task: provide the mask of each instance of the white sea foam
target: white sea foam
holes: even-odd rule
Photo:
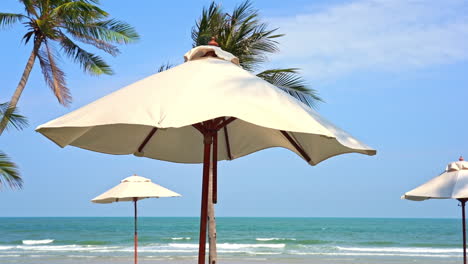
[[[390,247],[369,248],[363,247],[341,247],[339,246],[337,247],[339,250],[346,251],[370,252],[390,252],[411,253],[461,253],[462,251],[461,249],[449,248],[418,248],[416,247],[412,248]]]
[[[290,251],[291,254],[296,255],[319,255],[340,256],[390,256],[411,257],[427,257],[448,258],[453,258],[454,256],[455,255],[447,254],[418,254],[410,253],[412,254],[404,253],[368,253],[362,252],[348,253],[340,252],[342,253],[337,252],[333,253],[327,252],[329,253],[323,252],[297,252],[291,253]]]
[[[0,246],[0,250],[7,250],[15,248],[12,246]]]
[[[285,247],[285,244],[239,244],[221,243],[223,244],[218,244],[217,247],[221,249],[237,249],[256,248],[268,248],[281,249]]]
[[[279,255],[283,253],[280,252],[244,252],[250,255]]]
[[[100,253],[125,252],[133,252],[133,247],[123,246],[82,245],[71,244],[69,245],[42,245],[28,245],[6,246],[0,247],[0,249],[11,254],[18,253],[25,253],[30,254],[51,252],[75,252],[79,254],[81,254],[77,252]],[[285,248],[285,244],[246,244],[224,243],[217,244],[218,252],[232,254],[272,254],[280,251]],[[166,253],[195,254],[198,250],[198,244],[190,243],[171,243],[167,244],[160,244],[140,245],[139,252],[156,253]]]
[[[154,250],[148,249],[146,249],[142,248],[144,249],[139,249],[139,252],[157,253],[195,253],[199,251],[197,250],[189,250],[179,249],[175,250],[167,249],[152,249]]]
[[[96,256],[82,255],[68,255],[65,257],[74,258],[96,258]]]
[[[289,241],[287,240],[291,241],[295,241],[297,239],[293,238],[256,238],[257,241]]]
[[[237,249],[258,248],[274,248],[276,249],[285,247],[285,244],[238,244],[224,243],[220,243],[216,245],[218,249]],[[175,243],[171,243],[167,245],[170,247],[177,248],[198,248],[199,244],[189,244]]]
[[[253,244],[230,243],[221,243],[217,245],[219,253],[230,255],[242,255],[246,256],[277,255],[281,254],[292,255],[316,255],[345,256],[383,256],[418,257],[431,257],[438,258],[459,257],[462,250],[454,248],[394,247],[367,247],[308,245],[298,247],[294,246],[290,247],[283,243],[274,244],[264,243]],[[89,253],[122,253],[133,252],[133,247],[126,245],[50,245],[33,244],[31,245],[6,245],[0,246],[0,249],[3,254],[14,255],[18,254],[32,256],[36,254],[63,254],[62,252],[70,252],[68,255],[85,256]],[[157,256],[166,255],[195,256],[198,250],[198,244],[194,243],[155,243],[140,246],[139,251],[144,252],[148,255],[153,255]]]
[[[71,251],[88,251],[86,252],[94,251],[98,252],[100,250],[114,250],[119,248],[117,247],[96,246],[84,245],[66,245],[44,246],[33,246],[27,245],[29,246],[18,246],[15,248],[30,251],[60,251],[64,252]]]
[[[129,252],[133,252],[135,248],[126,246],[75,245],[19,245],[17,246],[12,246],[4,247],[8,253],[27,253],[32,254],[41,252],[73,252],[75,254],[79,252],[96,253],[106,253]],[[139,252],[154,253],[181,253],[179,254],[189,253],[193,255],[198,251],[198,244],[191,244],[173,243],[171,244],[157,244],[143,245],[139,247]],[[223,253],[246,253],[248,254],[253,253],[256,248],[269,250],[282,247],[282,245],[272,245],[264,244],[266,245],[244,244],[232,244],[227,243],[223,244],[218,244],[218,252]]]
[[[191,240],[191,237],[173,237],[175,238],[171,238],[171,240]]]
[[[22,240],[22,243],[25,245],[32,245],[45,244],[49,244],[55,241],[52,239],[44,239],[42,240]]]
[[[174,248],[192,248],[197,249],[199,245],[197,244],[190,244],[174,243],[169,243],[167,246]]]

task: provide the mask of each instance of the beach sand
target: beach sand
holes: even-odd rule
[[[253,257],[237,258],[222,258],[218,259],[218,264],[294,264],[410,264],[421,263],[421,259],[389,257],[341,257],[315,256],[317,257],[297,258],[265,258]],[[50,258],[38,257],[26,257],[24,258],[1,259],[4,263],[13,264],[124,264],[133,263],[133,258],[113,257],[74,257],[64,258],[54,257]],[[193,257],[172,259],[168,258],[144,258],[139,258],[139,264],[197,264],[197,259]],[[423,261],[426,264],[439,264],[443,262],[445,264],[459,264],[463,260],[460,258],[446,259],[428,258]]]

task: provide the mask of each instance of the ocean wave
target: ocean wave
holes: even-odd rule
[[[9,250],[14,248],[14,246],[0,246],[0,250]]]
[[[112,247],[98,246],[84,245],[86,246],[80,245],[56,245],[52,246],[17,246],[14,248],[19,249],[20,249],[28,251],[61,251],[65,252],[70,251],[95,251],[110,249],[117,249],[120,247]]]
[[[191,237],[174,237],[172,238],[170,239],[172,240],[191,240]]]
[[[142,248],[141,251],[139,248],[139,252],[157,253],[197,253],[198,251],[198,249],[194,250],[184,249],[176,249],[178,250],[172,249],[156,249],[150,250],[152,249],[146,249]]]
[[[52,239],[44,239],[42,240],[22,240],[22,244],[27,245],[32,245],[45,244],[49,244],[55,241]]]
[[[86,241],[78,241],[77,244],[82,245],[106,245],[110,243],[106,241],[96,240],[88,240]],[[63,244],[63,241],[62,242]]]
[[[293,238],[256,238],[257,241],[294,241],[297,239]]]
[[[65,257],[70,258],[96,258],[96,256],[82,255],[68,255]]]
[[[389,256],[410,257],[420,257],[445,258],[449,258],[458,257],[450,254],[416,254],[412,253],[408,254],[402,253],[369,253],[361,252],[349,253],[341,252],[342,253],[336,252],[294,252],[293,255],[318,255],[339,256]]]
[[[337,249],[344,251],[348,251],[369,252],[390,252],[411,253],[461,253],[462,251],[461,249],[449,248],[413,248],[391,247],[383,247],[369,248],[363,247],[365,248],[355,247],[342,247],[338,246]]]
[[[3,255],[4,254],[0,255],[0,257],[6,257],[4,258],[9,257],[21,257],[21,255],[12,254],[8,255],[9,254]]]
[[[296,242],[296,244],[300,246],[312,245],[327,244],[334,243],[334,241],[317,240],[301,240]]]
[[[134,248],[126,245],[114,246],[86,245],[80,245],[75,244],[71,245],[31,245],[3,246],[0,249],[5,254],[15,254],[19,253],[31,255],[39,253],[44,254],[44,253],[61,254],[65,252],[100,253],[119,253],[133,252]],[[218,251],[220,253],[237,254],[252,254],[265,252],[266,253],[284,248],[285,244],[236,244],[222,243],[217,245]],[[173,243],[171,244],[165,244],[141,245],[139,248],[139,252],[150,253],[170,253],[187,254],[185,253],[196,254],[198,251],[198,244],[181,244]]]
[[[383,246],[394,245],[398,243],[391,241],[365,241],[367,242],[363,242],[357,243],[361,245],[376,246]]]
[[[403,247],[367,247],[324,245],[302,245],[279,243],[253,243],[249,244],[233,243],[217,243],[218,253],[229,256],[282,255],[305,255],[356,256],[389,256],[412,257],[432,257],[436,258],[455,257],[459,257],[462,250],[457,248]],[[10,245],[0,246],[2,255],[26,255],[30,257],[42,254],[39,256],[46,256],[44,254],[60,255],[91,256],[112,255],[123,256],[131,253],[134,249],[130,244],[108,245],[80,245],[76,244],[60,245],[48,245],[35,244],[31,245]],[[199,245],[195,243],[156,243],[152,244],[141,244],[138,251],[148,256],[162,256],[166,255],[183,256],[194,256],[197,254]]]
[[[221,249],[234,249],[253,248],[265,248],[280,249],[285,248],[285,244],[235,244],[226,243],[222,243],[217,245],[217,247]]]
[[[256,248],[269,248],[280,249],[285,247],[285,244],[242,244],[222,243],[218,243],[217,246],[218,249],[235,249]],[[198,248],[199,244],[184,244],[180,243],[180,244],[175,243],[172,243],[168,244],[170,247],[179,248]]]

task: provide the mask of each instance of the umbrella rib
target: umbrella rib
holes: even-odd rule
[[[225,127],[236,119],[235,117],[231,117],[225,120],[220,124],[217,126],[216,126],[215,130],[218,130],[224,127]]]
[[[282,130],[279,131],[288,139],[288,140],[302,156],[308,163],[309,161],[310,163],[311,159],[309,156],[300,145],[296,142],[294,140],[286,131]]]
[[[213,137],[212,164],[212,202],[217,205],[217,173],[218,153],[218,133],[215,133]]]
[[[138,152],[140,152],[141,153],[143,149],[146,145],[156,132],[158,128],[156,127],[154,127],[146,137],[140,146],[139,145]]]
[[[205,128],[202,124],[198,123],[191,125],[198,130],[202,135],[205,135],[207,132]]]
[[[228,126],[224,126],[224,133],[226,145],[227,155],[229,160],[232,160],[231,150],[229,141],[229,137],[227,127]]]

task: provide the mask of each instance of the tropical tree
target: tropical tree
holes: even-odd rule
[[[18,0],[24,7],[24,13],[0,13],[0,29],[8,27],[18,22],[23,22],[27,30],[22,39],[26,45],[32,42],[32,50],[18,85],[10,101],[10,108],[15,109],[35,63],[38,59],[46,84],[51,88],[59,103],[66,106],[70,103],[72,98],[66,82],[65,73],[59,66],[57,62],[59,55],[57,48],[60,48],[61,53],[80,65],[84,72],[94,75],[113,74],[111,67],[99,56],[90,52],[79,46],[77,42],[93,46],[98,49],[115,56],[120,52],[116,44],[127,44],[138,40],[139,36],[133,27],[124,22],[110,18],[110,15],[99,7],[99,0]],[[0,135],[6,127],[0,126]]]
[[[279,51],[278,41],[284,34],[277,33],[279,28],[269,29],[268,24],[261,22],[258,10],[254,9],[250,1],[247,0],[235,7],[232,13],[226,13],[219,4],[212,2],[208,8],[204,8],[201,16],[192,30],[192,34],[193,46],[206,45],[212,36],[216,37],[216,41],[222,49],[227,51],[238,57],[241,65],[245,69],[252,72],[256,72],[257,76],[269,82],[293,96],[311,107],[316,106],[316,102],[322,101],[315,90],[310,88],[304,79],[300,76],[298,68],[286,68],[270,69],[259,72],[256,71],[261,69],[263,64],[268,61],[268,56]]]
[[[0,151],[0,189],[7,184],[12,188],[21,188],[23,182],[16,165],[4,152]],[[0,103],[0,118],[1,122],[5,122],[4,126],[8,131],[11,127],[19,130],[26,126],[27,122],[26,118],[17,113],[17,109],[8,107],[9,103]]]

